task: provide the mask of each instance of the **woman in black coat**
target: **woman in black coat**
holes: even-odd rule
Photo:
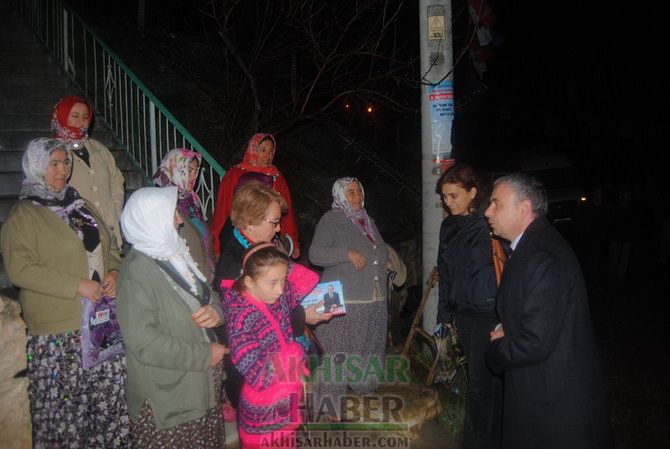
[[[490,230],[480,207],[484,194],[472,168],[464,164],[456,164],[441,176],[437,185],[437,193],[441,195],[448,214],[441,224],[438,258],[439,285],[438,322],[448,326],[456,325],[467,361],[469,382],[466,409],[464,439],[464,448],[500,448],[502,402],[502,387],[500,378],[493,374],[486,365],[485,356],[489,343],[489,333],[498,323],[495,311],[496,281],[493,263]]]

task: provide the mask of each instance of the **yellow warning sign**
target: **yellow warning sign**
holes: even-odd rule
[[[444,39],[445,35],[445,21],[444,16],[428,16],[428,32],[429,40],[439,40]]]

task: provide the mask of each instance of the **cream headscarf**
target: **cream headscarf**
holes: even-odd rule
[[[197,294],[196,282],[194,275],[204,282],[208,281],[198,268],[190,254],[185,240],[180,237],[174,225],[174,216],[177,204],[178,188],[173,186],[164,188],[152,187],[140,188],[131,195],[122,212],[120,222],[127,241],[132,244],[133,248],[154,259],[168,261],[189,285],[192,293]]]

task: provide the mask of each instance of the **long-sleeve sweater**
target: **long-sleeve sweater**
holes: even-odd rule
[[[332,210],[325,213],[317,225],[309,251],[309,260],[315,265],[325,267],[321,278],[322,282],[338,280],[342,281],[344,300],[346,304],[355,303],[368,303],[373,301],[386,299],[387,293],[387,281],[386,264],[388,260],[388,250],[373,220],[369,218],[374,231],[376,242],[374,244],[362,233],[358,227],[341,212]],[[357,271],[352,263],[348,260],[347,253],[349,249],[356,250],[364,256],[366,262],[362,271]]]
[[[284,346],[291,345],[295,348],[301,348],[292,339],[292,333],[290,321],[291,312],[308,293],[312,291],[318,281],[318,274],[298,264],[291,264],[283,295],[272,305],[257,300],[246,293],[241,294],[231,288],[232,281],[222,281],[222,292],[224,313],[227,319],[226,325],[231,359],[239,372],[243,375],[246,385],[256,393],[261,394],[281,382],[281,374],[275,369],[273,357],[281,351]],[[265,407],[251,407],[243,389],[238,411],[241,429],[251,434],[267,433],[290,424],[291,417],[285,407],[288,397],[276,397],[274,401]],[[276,322],[272,323],[261,310],[269,312]],[[276,323],[282,334],[276,334]],[[277,419],[269,420],[270,415]]]

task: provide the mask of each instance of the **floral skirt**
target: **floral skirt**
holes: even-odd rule
[[[33,430],[33,444],[35,449],[47,448],[88,449],[98,448],[113,449],[130,447],[130,425],[125,394],[126,365],[125,356],[121,354],[87,370],[83,370],[81,354],[81,331],[74,331],[56,335],[28,336],[28,365],[29,393]]]
[[[133,447],[137,449],[223,449],[225,445],[224,423],[221,413],[220,401],[224,398],[220,397],[215,407],[211,409],[202,417],[176,426],[168,429],[160,430],[156,427],[152,410],[149,402],[145,400],[139,415],[139,419],[137,423],[131,421],[131,430]],[[223,391],[222,386],[224,373],[222,362],[213,370],[214,382],[214,391]]]

